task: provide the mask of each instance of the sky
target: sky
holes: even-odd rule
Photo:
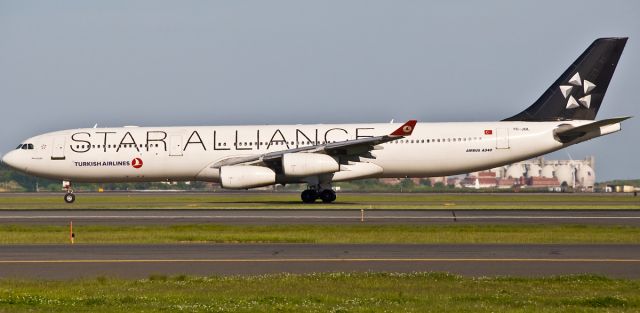
[[[137,125],[146,126],[381,122],[417,119],[421,122],[494,121],[514,115],[533,103],[594,39],[607,36],[630,37],[597,118],[632,115],[637,117],[622,124],[624,131],[552,153],[548,158],[577,159],[595,155],[597,180],[640,178],[640,104],[637,87],[640,80],[640,1],[379,1],[373,0],[349,1],[117,1],[10,1],[0,0],[0,154],[5,153],[30,136],[54,130],[85,127]]]

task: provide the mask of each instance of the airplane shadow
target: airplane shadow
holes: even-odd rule
[[[318,200],[314,203],[309,204],[305,204],[300,201],[293,200],[291,201],[235,201],[231,202],[225,201],[209,201],[203,202],[209,204],[219,204],[234,205],[298,205],[303,206],[318,204],[328,204]],[[342,205],[354,205],[359,203],[347,202],[335,202],[329,204]]]

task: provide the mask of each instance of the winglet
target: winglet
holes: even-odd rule
[[[415,127],[417,120],[409,120],[404,124],[400,127],[390,134],[390,136],[407,136],[411,135],[412,132]]]

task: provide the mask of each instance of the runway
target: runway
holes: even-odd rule
[[[0,245],[0,277],[66,279],[106,275],[127,278],[144,278],[154,274],[167,275],[217,275],[330,272],[345,271],[405,272],[426,271],[448,272],[471,276],[541,276],[590,273],[612,277],[640,278],[640,245],[550,245],[538,244],[516,245],[471,244],[225,244],[100,245]],[[636,210],[364,210],[331,209],[327,210],[246,210],[242,209],[222,210],[144,209],[140,210],[0,210],[0,225],[22,224],[67,225],[71,220],[76,225],[121,225],[226,224],[237,225],[324,224],[445,224],[461,223],[472,224],[573,224],[640,225],[640,211]]]
[[[145,278],[152,274],[173,275],[217,275],[330,272],[343,271],[381,271],[390,272],[443,271],[470,276],[486,276],[511,275],[527,277],[586,273],[628,278],[640,278],[640,245],[499,245],[477,244],[469,245],[355,244],[186,244],[181,245],[9,245],[0,247],[0,277],[7,278],[67,279],[105,275],[127,278]]]
[[[320,210],[307,209],[293,210],[248,210],[242,209],[218,210],[153,209],[143,209],[139,210],[0,210],[0,224],[39,224],[62,225],[71,221],[80,224],[132,225],[147,224],[158,224],[162,225],[198,223],[264,225],[287,224],[355,224],[359,223],[382,224],[448,224],[455,223],[478,224],[512,224],[516,223],[539,224],[585,224],[640,225],[640,210],[536,210],[532,209],[522,210],[367,210],[340,209]]]

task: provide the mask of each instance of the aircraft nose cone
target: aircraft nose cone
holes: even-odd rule
[[[5,165],[15,169],[17,169],[17,156],[15,152],[16,151],[11,151],[3,156],[2,159],[2,164],[6,164]]]

